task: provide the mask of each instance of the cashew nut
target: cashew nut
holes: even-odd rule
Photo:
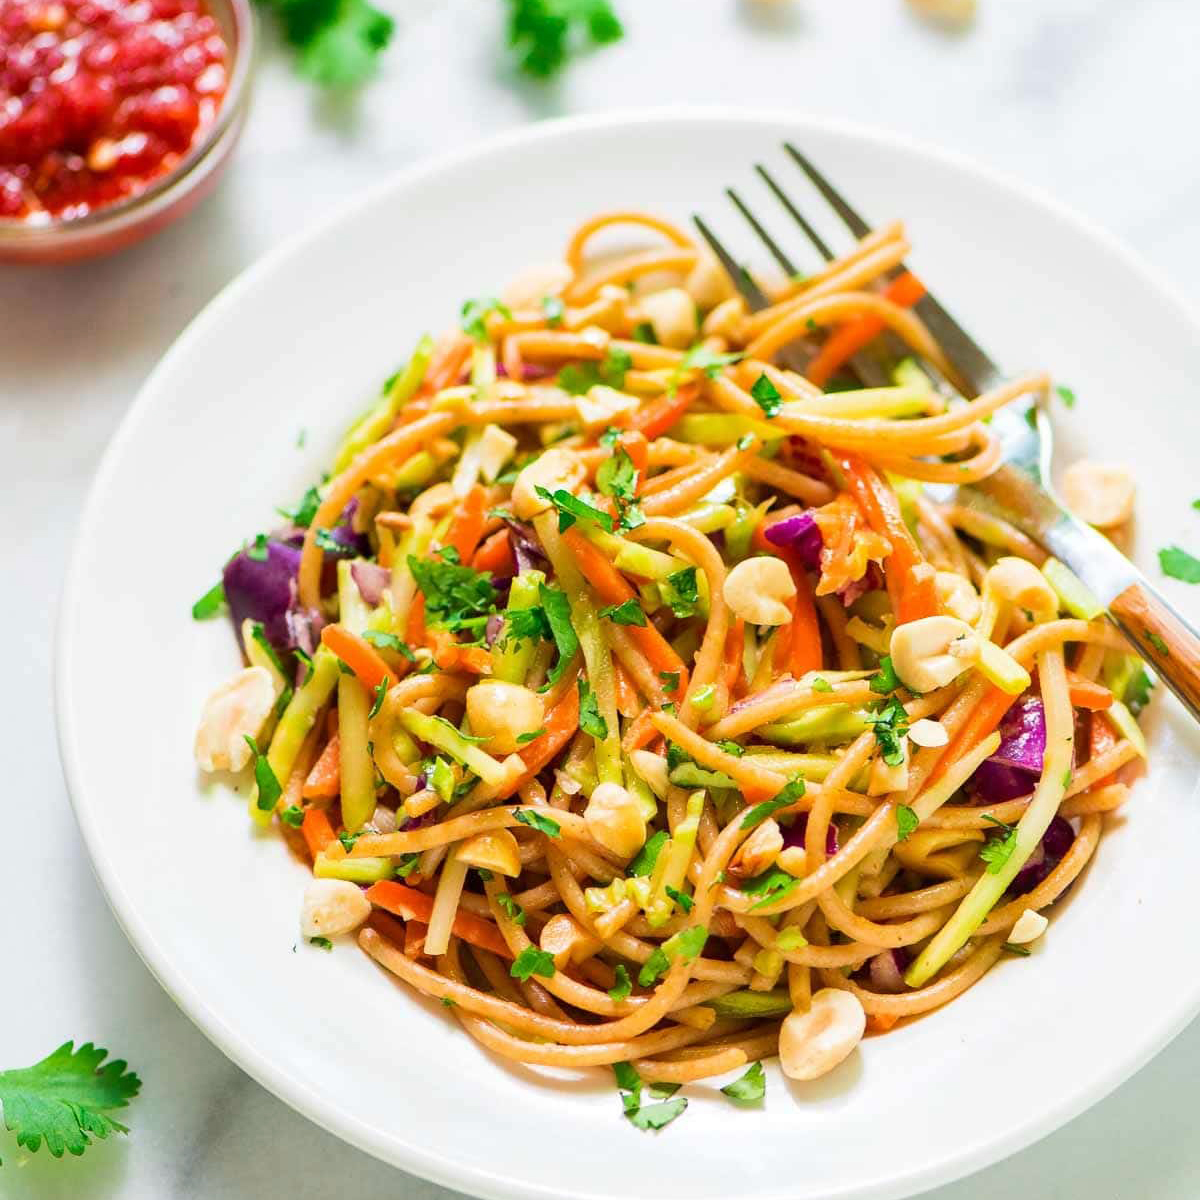
[[[733,874],[744,877],[757,876],[773,865],[784,844],[782,833],[777,823],[769,818],[760,823],[737,851],[730,864],[730,869]]]
[[[201,769],[210,772],[220,770],[241,771],[249,761],[251,753],[246,737],[258,737],[273,709],[276,698],[271,673],[263,666],[252,666],[242,670],[215,690],[204,704],[194,743],[195,758]]]
[[[572,281],[573,273],[567,263],[560,261],[552,261],[531,266],[520,273],[502,290],[501,301],[511,308],[536,308],[544,296],[558,294]]]
[[[455,856],[462,862],[474,867],[487,869],[508,877],[514,877],[520,874],[521,866],[518,843],[512,833],[506,829],[498,829],[478,834],[460,844]]]
[[[602,943],[596,938],[589,934],[568,914],[563,913],[552,916],[540,932],[540,948],[553,956],[556,968],[562,970],[568,963],[578,963],[594,955],[601,947]]]
[[[1007,939],[1009,943],[1019,945],[1032,943],[1043,935],[1049,924],[1048,919],[1037,911],[1027,908],[1018,919],[1011,930]]]
[[[1107,529],[1123,524],[1132,516],[1135,502],[1135,483],[1132,474],[1124,467],[1081,460],[1068,467],[1062,477],[1062,494],[1067,506],[1081,518],[1096,527]]]
[[[583,814],[590,835],[600,844],[621,858],[630,858],[644,845],[646,837],[646,822],[642,807],[634,795],[619,784],[605,782],[597,785],[593,790]]]
[[[641,298],[633,315],[635,320],[650,322],[659,345],[676,349],[685,349],[696,341],[698,325],[695,302],[689,292],[678,286],[651,293]]]
[[[370,914],[371,905],[360,887],[348,881],[324,878],[315,878],[307,884],[303,894],[300,918],[300,929],[303,937],[333,937],[349,932],[363,923]]]
[[[713,309],[734,294],[733,286],[728,276],[714,256],[702,252],[686,279],[685,286],[696,306],[705,311]]]
[[[535,692],[521,685],[492,679],[485,679],[471,687],[466,694],[466,713],[474,735],[486,738],[486,749],[497,755],[509,755],[521,746],[517,739],[523,734],[535,731],[541,727],[544,716],[543,700]]]
[[[985,589],[1001,600],[1032,613],[1037,621],[1053,620],[1058,612],[1058,599],[1053,589],[1040,570],[1027,560],[1013,556],[1006,556],[999,559],[987,572],[984,583]]]
[[[916,745],[923,747],[938,747],[947,745],[949,740],[949,734],[944,725],[939,722],[926,718],[922,718],[913,723],[908,729],[908,737]]]
[[[734,566],[726,576],[723,589],[724,598],[735,616],[755,625],[776,626],[787,623],[791,618],[791,610],[787,602],[795,596],[796,590],[787,564],[773,556],[764,555],[746,559]]]
[[[824,988],[813,994],[808,1011],[793,1010],[784,1020],[780,1029],[779,1050],[781,1069],[789,1078],[806,1081],[821,1077],[845,1060],[859,1043],[865,1031],[866,1017],[862,1004],[853,993],[842,989]]]
[[[973,625],[979,618],[982,606],[979,594],[969,580],[954,572],[938,571],[935,577],[935,591],[940,606],[946,613]]]
[[[890,643],[890,653],[897,676],[912,690],[924,693],[945,686],[969,669],[973,650],[977,653],[978,639],[969,625],[959,619],[948,616],[930,616],[900,625],[893,632]]]

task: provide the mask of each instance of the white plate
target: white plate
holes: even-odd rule
[[[915,243],[914,266],[1013,369],[1045,365],[1073,384],[1080,402],[1060,423],[1063,446],[1131,463],[1142,482],[1139,556],[1149,566],[1157,545],[1200,538],[1194,499],[1200,335],[1183,308],[1124,251],[1053,204],[961,162],[881,136],[779,114],[663,113],[543,125],[398,177],[264,261],[225,291],[188,329],[149,380],[106,454],[84,514],[62,609],[56,678],[61,747],[81,829],[115,913],[148,965],[188,1015],[240,1066],[310,1118],[380,1158],[449,1186],[492,1197],[820,1198],[901,1196],[964,1174],[1029,1143],[1103,1096],[1165,1044],[1200,1007],[1200,956],[1194,955],[1197,739],[1173,704],[1155,701],[1152,769],[1072,900],[1057,910],[1042,950],[1007,962],[951,1007],[889,1037],[867,1041],[847,1065],[816,1086],[790,1086],[771,1067],[765,1110],[742,1112],[700,1086],[686,1115],[657,1137],[629,1127],[604,1072],[560,1082],[489,1059],[439,1007],[415,999],[347,944],[328,954],[297,944],[297,904],[305,873],[276,836],[255,834],[239,799],[198,779],[191,762],[192,729],[203,696],[238,663],[226,622],[192,623],[188,609],[241,538],[271,524],[274,505],[293,502],[326,464],[337,435],[424,330],[452,322],[464,297],[489,293],[524,265],[556,255],[576,221],[600,209],[641,207],[684,219],[697,207],[739,241],[744,233],[720,196],[733,183],[768,209],[749,167],[771,161],[809,209],[820,210],[778,149],[792,137],[875,219],[904,216]],[[1196,613],[1195,594],[1171,584],[1173,599]]]

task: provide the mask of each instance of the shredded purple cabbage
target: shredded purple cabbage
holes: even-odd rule
[[[550,567],[533,527],[513,517],[502,518],[509,529],[518,574],[534,569],[549,574]]]
[[[1042,770],[1046,743],[1046,731],[1044,711],[1041,698],[1027,692],[1011,708],[1000,725],[1001,742],[996,753],[979,766],[972,779],[971,788],[977,801],[990,804],[1028,795],[1033,790]]]
[[[260,623],[267,638],[277,649],[291,649],[295,644],[287,616],[295,601],[295,580],[300,560],[300,550],[296,547],[268,538],[265,559],[254,558],[245,548],[226,564],[223,573],[224,591],[234,625],[240,640],[242,623],[247,619]]]
[[[805,510],[768,526],[764,530],[764,537],[774,545],[794,549],[807,570],[816,571],[820,570],[820,555],[823,548],[823,540],[812,510]]]
[[[1070,849],[1076,836],[1073,828],[1068,820],[1060,816],[1054,816],[1038,846],[1014,878],[1008,890],[1013,895],[1024,895],[1041,883],[1059,863]]]
[[[795,847],[804,848],[808,817],[808,813],[800,813],[790,826],[780,826],[783,837],[783,848]],[[837,826],[832,821],[827,827],[825,852],[827,857],[832,857],[839,849]]]
[[[355,561],[350,568],[352,577],[365,603],[373,607],[379,604],[390,581],[390,571],[376,563],[364,561]]]

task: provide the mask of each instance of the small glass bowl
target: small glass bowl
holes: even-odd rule
[[[214,187],[238,139],[248,111],[251,92],[250,80],[255,51],[256,29],[250,0],[208,0],[209,11],[220,25],[230,50],[232,70],[222,105],[213,124],[176,166],[135,194],[75,218],[53,218],[47,222],[32,223],[24,219],[0,218],[0,262],[58,263],[112,253],[146,237],[186,214]]]

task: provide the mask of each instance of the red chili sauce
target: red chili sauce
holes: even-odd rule
[[[229,49],[218,25],[199,0],[0,0],[0,217],[29,219],[74,218],[137,193],[174,167],[214,121],[226,90]]]

